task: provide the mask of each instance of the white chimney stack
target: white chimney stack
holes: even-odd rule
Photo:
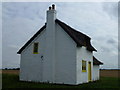
[[[56,14],[55,5],[53,4],[51,8],[50,6],[48,11],[47,9],[47,13],[46,20],[47,18],[46,23],[47,23],[46,26],[46,49],[45,54],[46,52],[44,67],[47,67],[45,68],[44,69],[45,73],[44,71],[43,76],[44,80],[46,80],[50,82],[54,82],[55,73],[54,75],[55,69],[55,24]],[[49,78],[48,76],[49,74]]]
[[[48,24],[50,20],[51,21],[52,19],[52,21],[56,19],[56,14],[55,5],[53,3],[52,7],[50,6],[48,11],[47,9],[47,22]]]

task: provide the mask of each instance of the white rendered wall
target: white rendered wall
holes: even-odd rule
[[[56,55],[55,66],[55,83],[70,84],[76,84],[76,44],[70,36],[57,24],[56,27],[56,45],[55,49],[56,51],[55,55],[56,53],[55,57]]]
[[[92,70],[93,66],[93,53],[87,50],[86,47],[82,46],[83,47],[78,47],[76,53],[77,51],[77,63],[75,64],[77,64],[76,68],[78,69],[76,70],[77,76],[77,84],[80,84],[88,82],[88,62],[91,61],[91,70],[93,75],[93,68]],[[82,72],[82,60],[85,60],[87,64],[86,67],[86,72]],[[93,80],[93,76],[92,74],[92,78]]]
[[[93,81],[98,80],[99,80],[99,65],[93,65]]]
[[[46,46],[45,42],[46,40],[44,39],[46,39],[45,35],[45,31],[46,30],[42,31],[40,35],[34,40],[33,40],[31,44],[29,45],[22,51],[21,55],[20,70],[20,80],[27,81],[35,81],[37,82],[42,81],[43,73],[43,65],[41,57],[42,55],[44,58],[45,52],[45,44]],[[38,50],[39,54],[33,54],[33,43],[35,42],[39,42],[39,46]]]

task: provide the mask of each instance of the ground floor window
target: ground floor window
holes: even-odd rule
[[[82,72],[86,72],[86,61],[84,60],[82,60]]]

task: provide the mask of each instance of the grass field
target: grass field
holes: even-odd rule
[[[10,73],[10,70],[9,72],[5,71],[4,72],[2,75],[3,83],[2,81],[2,86],[3,90],[6,88],[115,88],[119,89],[118,88],[120,89],[120,86],[118,84],[118,77],[104,77],[102,76],[99,81],[93,82],[88,83],[75,86],[69,85],[65,85],[51,84],[36,83],[30,82],[23,82],[19,81],[19,77],[18,73],[17,73],[13,71],[15,73]],[[120,77],[119,78],[120,80]]]

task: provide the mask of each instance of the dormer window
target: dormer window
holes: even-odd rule
[[[37,42],[35,42],[33,46],[33,54],[38,54],[38,47],[39,43]]]

